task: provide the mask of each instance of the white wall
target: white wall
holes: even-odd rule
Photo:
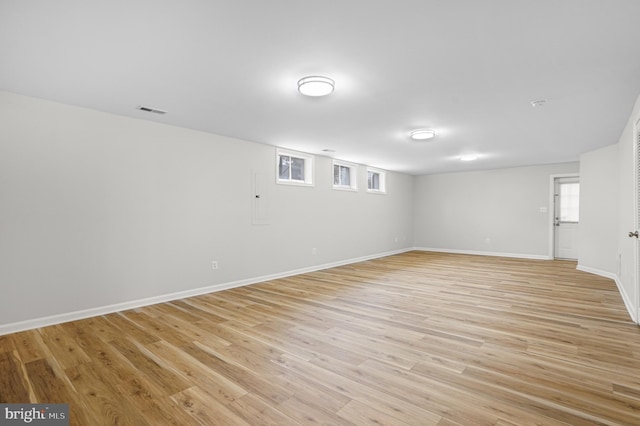
[[[414,246],[430,249],[546,258],[549,245],[549,218],[539,207],[549,207],[549,175],[580,172],[582,184],[580,268],[606,274],[617,272],[617,254],[622,258],[617,282],[630,310],[635,310],[634,241],[625,235],[634,228],[633,124],[640,115],[640,98],[617,144],[581,156],[581,165],[573,163],[414,177],[396,173],[387,174],[388,195],[367,194],[363,188],[367,171],[359,167],[360,189],[357,193],[331,190],[331,159],[316,156],[316,185],[312,188],[275,185],[275,151],[273,147],[16,95],[0,91],[0,286],[0,334],[77,315],[91,315],[103,309],[213,288],[405,250]],[[268,225],[251,225],[252,170],[266,174],[270,210]],[[211,271],[211,260],[218,260],[220,269]]]
[[[580,251],[578,269],[614,278],[618,273],[618,216],[617,212],[619,179],[618,172],[618,145],[613,145],[581,155],[580,160],[580,178],[581,182],[579,243]]]
[[[412,247],[413,177],[396,173],[387,174],[388,195],[366,194],[366,169],[360,166],[360,189],[357,193],[331,190],[331,159],[316,156],[316,184],[314,188],[275,185],[275,151],[273,147],[16,95],[0,91],[0,282],[3,290],[0,300],[0,333],[58,320],[57,316],[87,310],[84,314],[94,314],[102,308],[211,286],[222,285],[383,254]],[[270,210],[268,225],[251,225],[252,171],[266,173]],[[219,270],[212,271],[211,260],[219,261]]]
[[[640,118],[640,98],[639,96],[617,144],[581,155],[581,225],[580,232],[581,252],[578,268],[583,270],[614,278],[631,317],[635,320],[638,312],[637,285],[635,275],[636,249],[637,239],[627,237],[628,233],[638,229],[635,219],[635,194],[634,129],[634,125]]]
[[[540,212],[541,207],[552,208],[549,204],[550,175],[579,172],[578,162],[472,172],[426,175],[416,178],[414,201],[415,243],[417,247],[437,250],[541,258],[547,258],[549,254],[549,213]]]
[[[634,124],[640,117],[640,97],[638,97],[632,112],[618,142],[618,158],[617,162],[619,182],[618,187],[619,192],[617,213],[618,217],[618,229],[616,234],[618,243],[618,249],[621,259],[621,269],[618,279],[618,284],[622,295],[633,318],[637,318],[637,286],[635,280],[635,248],[636,240],[627,236],[630,231],[638,230],[638,226],[635,222],[634,208],[634,201],[636,197],[634,182],[634,132]]]

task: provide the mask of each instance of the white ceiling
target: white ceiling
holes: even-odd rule
[[[319,154],[326,148],[334,149],[336,158],[414,174],[506,167],[578,160],[581,153],[617,142],[640,90],[640,0],[326,0],[319,2],[296,0],[0,0],[0,89],[94,109]],[[297,80],[306,75],[327,75],[336,81],[335,93],[325,98],[307,98],[297,93]],[[411,142],[407,133],[421,127],[435,128],[439,135],[431,142]],[[163,116],[137,111],[139,104],[169,111]],[[481,157],[475,162],[460,162],[457,156],[475,152]],[[548,99],[545,107],[532,109],[531,100]]]

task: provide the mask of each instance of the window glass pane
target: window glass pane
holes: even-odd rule
[[[368,189],[376,190],[380,190],[379,184],[379,180],[380,176],[379,173],[377,173],[369,171],[368,174]]]
[[[294,180],[305,181],[305,171],[304,173],[305,160],[301,158],[291,157],[291,179]]]
[[[350,168],[345,166],[340,166],[340,184],[344,186],[350,186]]]
[[[559,187],[560,207],[560,221],[573,222],[579,222],[579,183],[561,183]]]
[[[350,186],[350,178],[351,168],[348,166],[346,166],[335,164],[333,168],[334,173],[333,180],[335,186]]]
[[[308,156],[303,153],[298,153],[276,150],[276,183],[281,184],[286,184],[312,186],[314,160],[313,156]]]
[[[288,180],[290,179],[290,157],[288,156],[280,156],[279,159],[279,179],[283,179]]]

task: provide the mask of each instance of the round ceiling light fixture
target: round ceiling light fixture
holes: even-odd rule
[[[306,96],[317,97],[325,96],[330,94],[334,91],[335,83],[333,79],[322,76],[309,76],[301,78],[298,82],[298,89],[300,93]]]
[[[416,130],[415,130],[410,133],[411,139],[420,141],[424,140],[428,140],[434,138],[436,134],[435,130],[431,129],[418,129]]]

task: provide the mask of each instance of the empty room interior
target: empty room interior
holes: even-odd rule
[[[159,1],[0,0],[0,424],[26,424],[27,416],[60,407],[63,425],[640,425],[640,265],[638,260],[640,140],[640,6],[638,0],[336,1]]]

